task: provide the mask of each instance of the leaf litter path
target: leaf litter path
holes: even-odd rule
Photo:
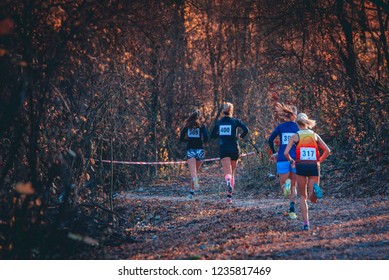
[[[366,198],[350,198],[344,199],[332,197],[329,191],[321,201],[314,205],[310,204],[310,215],[311,231],[301,231],[302,221],[298,203],[296,208],[297,220],[290,220],[286,212],[289,207],[289,202],[279,195],[268,191],[253,193],[236,191],[236,195],[232,206],[226,204],[220,175],[215,174],[207,176],[207,182],[202,185],[200,193],[192,201],[186,198],[188,187],[183,183],[143,187],[126,193],[116,198],[119,213],[128,221],[121,226],[125,236],[106,248],[106,258],[111,259],[212,259],[216,260],[235,259],[247,260],[254,259],[389,259],[389,201],[387,196],[378,196]]]

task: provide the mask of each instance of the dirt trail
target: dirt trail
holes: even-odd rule
[[[314,205],[310,204],[310,218],[311,228],[308,232],[301,230],[302,222],[298,204],[296,208],[297,220],[290,220],[286,213],[290,203],[274,192],[245,193],[237,190],[232,207],[225,203],[222,183],[216,173],[208,177],[199,194],[192,200],[186,199],[187,187],[184,183],[144,187],[126,193],[116,198],[117,205],[121,205],[118,212],[129,220],[124,226],[127,237],[108,247],[106,253],[108,259],[265,259],[389,259],[389,200],[387,196],[378,196],[367,198],[357,198],[343,199],[332,197],[329,191],[319,203]]]

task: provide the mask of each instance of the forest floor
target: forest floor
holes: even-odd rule
[[[234,199],[231,206],[225,202],[224,182],[219,164],[213,164],[202,168],[200,181],[201,189],[192,200],[187,198],[189,175],[174,182],[160,182],[153,185],[138,186],[115,197],[116,210],[126,221],[120,225],[123,236],[106,244],[105,259],[137,259],[141,260],[156,259],[168,260],[183,259],[217,260],[234,259],[246,260],[255,259],[312,259],[316,260],[331,259],[369,259],[374,260],[389,259],[389,197],[385,195],[374,195],[370,197],[343,197],[331,192],[329,186],[323,185],[324,198],[316,204],[309,203],[310,231],[300,230],[303,224],[298,202],[296,206],[297,220],[291,220],[288,215],[289,201],[283,198],[276,179],[272,179],[268,187],[255,187],[248,190],[241,189],[243,172],[238,168],[237,173]]]

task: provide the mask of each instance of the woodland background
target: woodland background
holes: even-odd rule
[[[0,6],[0,259],[32,259],[72,258],[80,250],[92,249],[95,240],[107,240],[120,234],[120,221],[113,197],[120,192],[161,179],[165,182],[180,176],[185,166],[135,166],[102,164],[99,160],[157,161],[180,160],[185,159],[184,146],[177,140],[185,119],[195,106],[204,112],[204,121],[210,129],[217,119],[222,102],[229,101],[235,104],[235,114],[250,127],[250,139],[259,149],[260,166],[271,166],[268,157],[270,153],[266,139],[279,121],[274,113],[275,102],[283,102],[295,105],[318,123],[316,130],[333,150],[326,167],[336,191],[341,195],[348,195],[352,187],[358,186],[352,193],[357,196],[388,195],[388,112],[389,58],[388,41],[389,3],[384,0],[202,0],[131,1],[50,0],[1,0]],[[248,170],[257,184],[269,184],[264,175],[266,168]],[[218,156],[216,141],[207,146],[207,157]],[[246,188],[254,188],[249,179]]]

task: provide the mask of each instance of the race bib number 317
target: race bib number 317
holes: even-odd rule
[[[300,153],[300,160],[317,160],[316,149],[314,148],[301,148]]]

